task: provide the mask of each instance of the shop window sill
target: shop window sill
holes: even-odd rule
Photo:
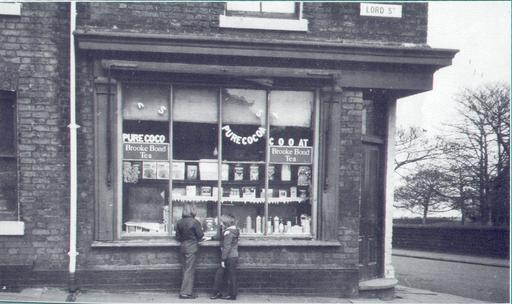
[[[233,16],[219,15],[219,27],[224,28],[250,29],[269,30],[294,31],[307,32],[308,30],[308,20],[304,19],[289,19],[269,18],[251,17],[237,16]]]
[[[24,235],[24,222],[20,221],[0,221],[0,235],[5,236],[17,236]]]
[[[337,247],[342,245],[337,241],[333,241],[313,240],[303,239],[283,238],[273,237],[249,238],[245,239],[242,237],[239,243],[239,247]],[[170,238],[161,240],[153,239],[143,240],[139,239],[133,240],[103,241],[94,241],[91,246],[94,248],[113,248],[136,247],[177,247],[180,243],[175,240]],[[206,241],[201,243],[201,246],[206,247],[217,247],[220,245],[218,241]]]

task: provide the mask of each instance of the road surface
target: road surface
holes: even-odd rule
[[[393,263],[399,284],[407,286],[456,295],[490,302],[503,303],[508,303],[510,298],[509,291],[509,268],[500,267],[441,261],[399,256],[393,256]]]

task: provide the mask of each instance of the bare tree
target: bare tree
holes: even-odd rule
[[[404,184],[395,190],[395,207],[406,209],[414,213],[421,214],[422,218],[422,223],[425,224],[429,213],[436,212],[444,212],[454,209],[447,204],[446,196],[442,194],[449,183],[449,179],[442,171],[435,168],[430,168],[418,167],[418,171],[404,177]]]
[[[396,173],[398,169],[403,168],[412,164],[416,164],[435,159],[441,156],[442,152],[441,148],[442,142],[440,138],[436,137],[433,139],[428,138],[425,133],[428,131],[418,127],[411,127],[406,129],[401,128],[397,129],[396,137],[395,156],[395,165],[394,169]]]
[[[484,86],[476,89],[467,89],[461,92],[457,99],[462,121],[450,125],[452,132],[451,145],[457,147],[451,150],[451,159],[458,158],[460,163],[464,163],[468,171],[472,173],[477,185],[478,200],[482,224],[496,223],[498,210],[508,209],[508,200],[493,194],[498,176],[505,173],[510,159],[509,151],[510,135],[509,127],[510,112],[510,90],[507,85],[498,83]],[[509,193],[508,182],[506,191],[500,190],[500,193]]]

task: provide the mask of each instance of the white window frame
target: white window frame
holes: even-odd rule
[[[301,1],[298,8],[298,19],[274,18],[243,16],[227,16],[227,4],[226,6],[224,14],[219,16],[219,27],[222,28],[251,29],[268,30],[290,31],[303,32],[308,32],[308,19],[303,19],[302,12],[303,6]]]

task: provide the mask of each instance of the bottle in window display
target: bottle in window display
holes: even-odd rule
[[[262,232],[262,218],[260,216],[256,216],[256,232],[257,234],[261,234]]]
[[[291,169],[290,165],[286,164],[283,164],[281,168],[281,180],[284,181],[291,181]]]
[[[273,220],[273,229],[274,233],[278,233],[279,231],[279,217],[277,216],[275,216]]]

